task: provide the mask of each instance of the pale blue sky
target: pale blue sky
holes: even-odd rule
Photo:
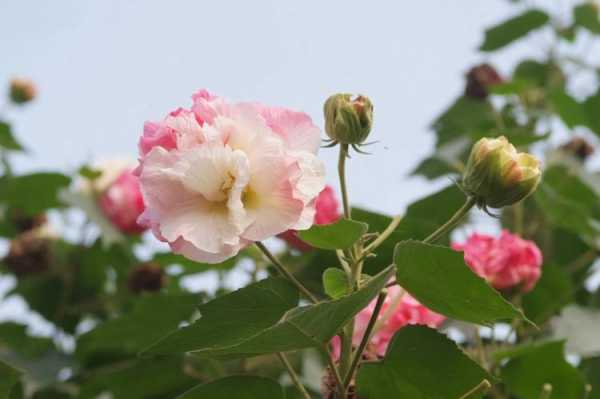
[[[234,100],[253,100],[305,110],[322,126],[322,103],[328,95],[338,91],[359,92],[369,95],[375,104],[375,128],[371,138],[380,142],[370,148],[374,155],[356,157],[349,165],[351,202],[392,213],[401,212],[406,204],[435,188],[419,179],[406,180],[407,173],[427,154],[433,141],[426,126],[463,88],[463,75],[470,65],[487,59],[475,50],[482,40],[484,28],[517,11],[504,0],[418,1],[294,1],[82,1],[45,1],[23,0],[0,2],[0,47],[3,53],[0,74],[2,84],[14,75],[30,76],[39,84],[40,98],[28,108],[9,113],[18,134],[32,152],[32,158],[18,158],[19,169],[44,168],[73,169],[89,158],[136,155],[136,143],[145,119],[158,119],[176,106],[189,104],[189,96],[201,86]],[[335,183],[335,150],[323,150],[321,154],[327,163],[330,182]],[[500,59],[500,69],[510,71],[511,56]]]

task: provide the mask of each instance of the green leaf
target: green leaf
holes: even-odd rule
[[[486,52],[497,50],[517,40],[531,32],[544,26],[549,20],[549,16],[544,12],[540,10],[532,9],[518,16],[512,18],[496,26],[486,30],[484,42],[479,49]]]
[[[564,270],[551,263],[543,265],[542,275],[535,288],[530,292],[523,296],[522,301],[523,308],[525,313],[529,319],[538,324],[543,323],[559,311],[573,300],[574,288],[569,276]]]
[[[1,361],[0,362],[0,397],[4,398],[8,398],[11,391],[15,385],[20,379],[21,371],[14,368]]]
[[[150,295],[139,298],[131,312],[118,318],[105,322],[82,336],[77,340],[76,357],[85,363],[93,362],[99,357],[105,357],[131,355],[135,354],[142,349],[163,336],[176,327],[183,321],[188,320],[197,307],[198,299],[196,295],[190,294],[186,295]]]
[[[52,339],[46,338],[29,336],[26,331],[27,327],[26,325],[19,324],[12,322],[5,322],[0,325],[0,348],[5,347],[13,350],[26,357],[36,357],[41,355],[50,350],[53,346]]]
[[[569,399],[582,399],[584,392],[585,379],[581,373],[567,362],[564,357],[564,341],[546,343],[522,352],[510,360],[501,370],[501,378],[511,392],[523,399],[539,399],[544,384],[552,384],[552,398]]]
[[[589,97],[585,100],[583,104],[586,114],[588,122],[588,126],[595,134],[600,136],[600,112],[597,111],[600,109],[600,89],[595,94]]]
[[[196,387],[186,392],[176,399],[256,399],[260,398],[271,399],[285,399],[283,390],[278,383],[268,378],[245,375],[232,376],[213,381]]]
[[[20,151],[24,150],[23,146],[17,141],[12,132],[11,127],[7,122],[0,121],[0,147],[1,147],[7,150]]]
[[[524,316],[481,278],[474,273],[464,263],[463,254],[446,247],[432,245],[414,241],[405,241],[398,244],[396,248],[394,259],[397,268],[396,279],[398,283],[421,303],[434,311],[455,319],[485,325],[490,325],[494,322]]]
[[[585,107],[563,90],[555,90],[549,94],[549,99],[556,111],[567,127],[572,128],[576,126],[588,126],[586,111],[585,113]]]
[[[591,395],[586,399],[600,399],[600,357],[595,357],[593,358],[588,358],[583,360],[581,364],[581,369],[585,374],[591,386]]]
[[[574,9],[574,21],[575,25],[586,29],[595,34],[600,34],[600,21],[598,15],[598,10],[594,4],[590,3],[587,3],[576,6]]]
[[[333,299],[337,299],[349,293],[350,289],[348,278],[343,270],[336,268],[329,268],[324,271],[322,279],[325,293]]]
[[[10,207],[14,207],[19,209],[25,214],[31,216],[42,212],[50,208],[55,208],[61,205],[56,195],[60,189],[68,186],[70,182],[70,178],[60,173],[42,172],[10,178],[5,178],[0,181],[0,202],[4,203]]]
[[[369,229],[367,224],[345,219],[341,219],[335,223],[326,225],[313,225],[310,229],[298,232],[299,238],[314,247],[327,250],[344,249],[348,248],[354,244]]]
[[[92,398],[103,397],[102,393],[110,392],[112,398],[142,399],[157,398],[172,398],[176,397],[197,384],[197,380],[185,374],[183,361],[179,356],[155,361],[130,359],[129,361],[117,363],[112,367],[110,365],[96,369],[90,369],[89,378],[84,379],[78,397],[85,398]]]
[[[485,379],[492,381],[492,377],[484,370],[461,351],[454,342],[435,330],[422,326],[406,326],[397,332],[391,342],[383,361],[376,363],[363,364],[359,370],[357,380],[358,396],[362,398],[399,398],[422,399],[444,399],[461,397],[479,384]]]
[[[444,145],[464,136],[469,135],[473,132],[485,132],[496,128],[496,119],[494,109],[489,101],[483,101],[463,96],[455,101],[444,113],[435,120],[432,126],[437,136],[436,147],[440,148]]]
[[[79,175],[89,180],[95,180],[101,176],[103,172],[101,170],[95,169],[87,165],[83,165],[78,171]]]
[[[277,352],[284,352],[315,347],[320,348],[332,338],[348,321],[371,301],[385,285],[393,273],[391,266],[378,275],[373,277],[359,290],[340,299],[292,309],[296,305],[298,298],[297,290],[283,279],[268,279],[248,286],[228,295],[216,299],[200,307],[202,317],[192,325],[175,331],[150,347],[144,352],[150,354],[164,354],[190,352],[200,357],[221,358],[242,358]]]
[[[188,274],[199,273],[211,270],[231,270],[236,264],[238,259],[235,257],[229,259],[223,262],[216,264],[211,264],[196,262],[174,253],[170,252],[163,253],[156,253],[153,258],[152,261],[157,263],[163,267],[175,265],[181,266],[184,270],[184,274]]]
[[[564,166],[552,166],[545,170],[542,181],[534,195],[535,200],[550,222],[574,233],[588,237],[595,237],[600,231],[597,221],[600,217],[600,199],[590,187],[582,181],[579,177]]]
[[[370,257],[365,260],[365,270],[369,273],[374,273],[383,269],[392,263],[396,244],[400,241],[411,239],[423,239],[448,220],[459,207],[463,205],[466,197],[456,186],[452,185],[410,204],[402,220],[394,232],[376,251],[377,257]],[[388,226],[392,219],[388,216],[366,210],[355,208],[352,213],[354,218],[368,223],[372,232],[381,232]],[[448,234],[441,238],[441,242],[448,242]]]

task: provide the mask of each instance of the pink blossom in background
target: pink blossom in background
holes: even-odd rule
[[[464,244],[453,243],[452,248],[464,251],[465,262],[475,273],[489,281],[491,285],[500,290],[509,288],[518,287],[524,292],[530,291],[534,287],[541,275],[541,268],[543,260],[541,251],[533,241],[523,239],[504,230],[499,237],[475,233],[470,236]]]
[[[314,220],[314,224],[321,225],[330,224],[335,222],[340,218],[339,203],[334,190],[331,186],[327,185],[321,192],[317,198],[315,206],[316,206],[316,211]],[[298,236],[296,230],[289,230],[277,236],[286,241],[291,246],[301,251],[307,251],[313,248],[310,245],[301,240]]]
[[[388,293],[378,317],[378,321],[375,328],[370,342],[367,348],[367,353],[371,355],[384,356],[388,346],[395,333],[404,326],[409,325],[425,325],[432,328],[438,328],[444,321],[446,317],[430,310],[404,291],[399,286],[395,286],[388,288]],[[375,308],[376,300],[374,300],[356,316],[353,340],[353,344],[356,348],[360,343],[363,337],[371,317]],[[340,338],[337,336],[332,339],[333,352],[335,359],[339,358],[340,354],[341,344]]]
[[[201,89],[194,95],[191,110],[179,109],[171,113],[161,122],[147,122],[139,144],[140,152],[140,164],[136,171],[140,178],[146,209],[138,221],[151,228],[157,238],[170,244],[173,251],[196,261],[216,263],[235,255],[241,249],[253,242],[260,241],[291,229],[298,230],[310,228],[315,219],[317,197],[324,187],[324,165],[316,156],[320,141],[320,131],[306,114],[281,108],[273,108],[254,103],[230,103]]]
[[[137,223],[137,220],[144,210],[144,203],[140,188],[138,177],[133,174],[131,170],[125,170],[104,190],[99,198],[98,203],[103,213],[112,223],[116,227],[124,233],[135,234],[143,232],[145,228]]]

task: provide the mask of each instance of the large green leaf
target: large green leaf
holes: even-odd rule
[[[20,379],[21,371],[14,368],[1,361],[0,362],[0,397],[4,398],[8,398],[11,391],[15,385]]]
[[[6,150],[23,151],[22,145],[17,141],[12,132],[11,127],[7,122],[0,121],[0,147]]]
[[[538,324],[544,322],[573,300],[574,288],[569,276],[566,272],[557,266],[550,263],[543,266],[541,277],[533,291],[526,294],[522,300],[523,308],[528,318]]]
[[[549,21],[549,17],[544,11],[533,9],[522,14],[512,18],[498,25],[486,30],[484,41],[480,48],[481,51],[493,51],[501,48],[517,40],[531,32],[545,25]]]
[[[43,337],[36,337],[28,335],[26,331],[27,327],[26,325],[19,324],[12,322],[5,322],[0,325],[0,349],[8,349],[13,350],[28,358],[39,356],[53,348],[53,344],[51,339]]]
[[[60,189],[66,187],[70,182],[70,178],[60,173],[42,172],[32,174],[24,175],[12,178],[5,178],[0,181],[0,203],[4,203],[11,207],[17,208],[27,215],[34,215],[42,212],[50,208],[54,208],[61,205],[56,195]]]
[[[539,399],[544,384],[552,384],[552,398],[569,399],[580,399],[584,397],[585,378],[581,373],[567,362],[564,357],[564,342],[554,341],[520,351],[506,364],[502,367],[501,376],[503,381],[511,391],[523,399]]]
[[[598,14],[598,10],[596,5],[592,3],[587,3],[576,6],[573,11],[574,15],[574,22],[576,26],[579,26],[584,28],[595,34],[600,34],[600,22]]]
[[[584,106],[568,94],[563,90],[554,90],[548,97],[555,110],[566,125],[570,128],[577,126],[588,126],[588,121]]]
[[[496,128],[497,124],[495,112],[491,104],[487,101],[483,101],[463,96],[455,101],[446,111],[435,120],[432,126],[436,133],[437,137],[436,147],[440,148],[444,145],[473,132],[486,132]]]
[[[391,342],[383,361],[361,365],[357,378],[358,396],[366,399],[389,398],[431,399],[444,399],[461,397],[486,379],[492,382],[492,377],[484,370],[461,351],[454,342],[435,330],[422,326],[406,326],[397,332]]]
[[[432,245],[414,241],[405,241],[398,244],[396,248],[394,259],[397,268],[396,277],[398,283],[425,306],[437,312],[452,318],[479,324],[489,325],[496,321],[512,319],[516,317],[523,317],[522,313],[515,308],[481,278],[471,271],[464,262],[462,253],[458,252],[446,247]]]
[[[591,390],[591,395],[586,399],[600,399],[600,357],[596,357],[592,358],[588,358],[583,360],[581,364],[581,369],[585,374],[590,384]]]
[[[203,305],[200,309],[202,317],[192,325],[175,331],[150,347],[145,352],[151,354],[161,354],[193,352],[196,356],[218,358],[235,358],[250,357],[269,353],[290,351],[314,347],[320,348],[334,336],[339,330],[344,325],[373,299],[384,286],[393,273],[392,266],[372,278],[359,290],[340,299],[292,309],[297,304],[297,291],[282,279],[268,279],[251,285]]]
[[[245,376],[232,376],[213,381],[196,387],[179,396],[178,399],[260,399],[285,399],[284,392],[280,385],[273,380],[262,377],[244,375]]]
[[[299,238],[314,247],[318,248],[331,250],[348,248],[356,242],[369,229],[367,224],[346,219],[341,219],[335,223],[326,225],[313,225],[310,229],[298,232]]]
[[[133,355],[160,338],[176,327],[183,321],[189,320],[196,308],[199,300],[197,295],[187,294],[189,295],[148,295],[139,299],[130,313],[104,323],[80,337],[77,343],[77,358],[86,363],[92,362],[99,357]]]
[[[600,109],[600,88],[597,92],[586,99],[583,104],[586,114],[588,125],[587,125],[595,134],[600,136],[600,112],[597,111]]]

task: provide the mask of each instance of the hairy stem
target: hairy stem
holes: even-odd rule
[[[422,241],[425,243],[433,243],[454,227],[470,210],[476,203],[476,200],[472,197],[468,197],[463,205],[445,224],[441,226],[429,236]]]
[[[484,393],[491,388],[491,385],[489,381],[484,379],[482,382],[472,389],[460,397],[460,399],[468,399],[474,397],[476,397],[481,394]]]
[[[345,166],[346,159],[348,155],[348,144],[341,144],[340,149],[338,163],[338,170],[340,185],[340,191],[341,189],[344,217],[347,219],[351,219],[351,209],[349,204],[346,181]]]
[[[311,397],[304,386],[301,382],[298,375],[294,370],[291,364],[287,358],[284,353],[278,352],[277,355],[280,360],[286,369],[295,386],[296,386],[301,393],[305,399],[311,399]]]
[[[307,298],[314,303],[318,303],[318,299],[290,272],[286,269],[280,261],[260,242],[255,242],[255,244],[261,251],[272,263],[278,270],[278,271],[293,283],[304,295]]]

